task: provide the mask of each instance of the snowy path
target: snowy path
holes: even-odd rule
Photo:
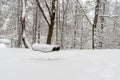
[[[27,49],[0,49],[0,80],[120,80],[120,75],[119,77],[120,71],[120,50],[94,50],[96,51],[90,50],[65,50],[57,52],[45,53],[34,51]]]

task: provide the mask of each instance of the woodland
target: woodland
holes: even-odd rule
[[[43,44],[47,44],[52,45],[50,44],[60,45],[61,49],[119,49],[120,47],[120,1],[118,0],[0,0],[0,44],[3,43],[10,46],[12,48],[30,48],[32,44],[37,43]]]

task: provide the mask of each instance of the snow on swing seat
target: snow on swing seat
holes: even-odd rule
[[[36,43],[32,45],[32,50],[37,51],[48,52],[55,51],[59,51],[60,50],[60,46],[58,45],[54,45],[42,44]]]

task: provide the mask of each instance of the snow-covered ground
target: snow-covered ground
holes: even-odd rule
[[[2,43],[0,43],[0,48],[9,48],[9,46]]]
[[[0,50],[0,80],[120,80],[120,50],[94,50],[96,51],[90,50],[63,50],[56,52],[44,53],[37,51],[33,51],[30,49],[17,49],[3,48],[1,49]]]

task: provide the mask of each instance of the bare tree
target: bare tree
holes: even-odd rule
[[[56,44],[59,44],[59,30],[60,24],[59,26],[60,22],[60,7],[59,0],[57,0],[57,4],[56,13]]]
[[[45,0],[44,1],[46,5],[47,10],[48,8],[49,17],[50,15],[50,20],[47,19],[47,15],[45,15],[45,11],[43,7],[41,5],[39,1],[40,0],[36,0],[38,6],[42,14],[45,19],[45,21],[46,21],[49,28],[48,31],[47,40],[47,44],[51,44],[52,34],[53,36],[53,31],[55,20],[55,4],[56,0],[52,0],[51,8],[50,6],[49,8],[47,1]]]
[[[21,10],[21,0],[17,0],[18,2],[17,10],[18,8],[17,13],[17,23],[18,21],[17,26],[17,35],[18,37],[16,45],[19,49],[21,45],[21,31],[20,22]]]
[[[95,30],[97,26],[98,18],[99,12],[99,8],[100,0],[96,0],[95,13],[94,20],[93,21],[92,34],[92,49],[95,49]]]
[[[28,0],[19,0],[21,1],[18,0],[18,7],[19,9],[17,9],[21,11],[18,12],[18,19],[20,20],[20,24],[22,25],[19,25],[18,30],[18,41],[17,44],[19,48],[22,43],[23,42],[25,48],[28,48],[28,46],[25,39],[25,25],[26,27],[25,21],[26,7],[26,1]],[[20,7],[21,8],[19,8],[19,7]],[[22,41],[22,42],[21,43],[21,41]]]
[[[33,32],[32,37],[32,44],[36,42],[37,36],[37,21],[38,23],[37,18],[37,12],[38,14],[37,10],[38,12],[37,8],[39,7],[35,6],[36,1],[33,1],[34,4],[32,5],[34,5],[33,10],[33,25],[32,30],[33,30],[32,34]]]
[[[104,1],[100,1],[100,5],[99,3],[100,7],[99,5],[100,9],[99,12],[100,10],[100,15],[102,15],[98,18],[100,18],[100,30],[99,33],[100,31],[99,35],[100,33],[99,37],[99,41],[98,48],[102,48],[103,46],[103,38],[102,34],[103,36],[103,31],[105,24],[104,26],[105,22],[105,17],[104,17],[106,9],[106,0],[102,0]]]

